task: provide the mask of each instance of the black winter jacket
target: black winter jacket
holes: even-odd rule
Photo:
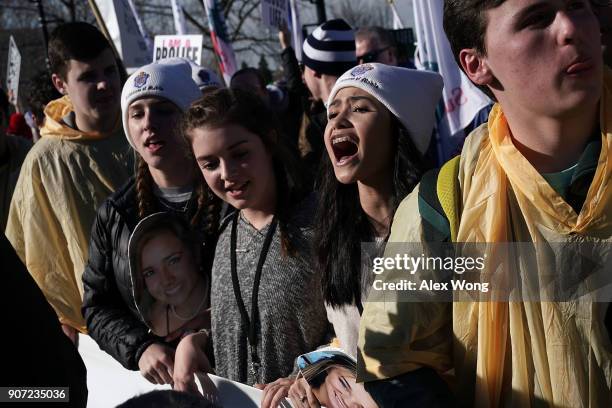
[[[148,327],[139,319],[132,291],[129,267],[128,244],[130,236],[139,221],[135,181],[133,177],[121,188],[103,202],[99,209],[92,229],[89,250],[89,259],[83,274],[84,294],[82,310],[89,334],[101,348],[130,370],[138,370],[138,362],[145,349],[154,342],[163,343],[163,339],[150,333]],[[212,258],[206,254],[214,252],[214,242],[210,241],[212,245],[206,244],[203,258],[205,263],[204,271],[209,274]],[[196,209],[195,201],[187,215],[191,218]],[[160,207],[160,211],[167,210]]]

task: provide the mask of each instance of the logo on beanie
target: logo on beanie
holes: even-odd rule
[[[141,72],[135,76],[134,81],[134,85],[136,88],[140,88],[145,85],[150,75],[145,72]]]
[[[364,64],[358,66],[353,69],[350,73],[351,76],[356,77],[362,75],[367,72],[375,68],[372,65],[368,64]]]

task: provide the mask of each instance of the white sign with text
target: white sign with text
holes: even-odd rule
[[[290,14],[291,12],[289,0],[261,0],[261,13],[262,21],[267,27],[278,30],[283,26],[291,28],[291,19]]]
[[[203,35],[159,35],[155,36],[153,62],[162,59],[178,57],[188,59],[201,66]]]

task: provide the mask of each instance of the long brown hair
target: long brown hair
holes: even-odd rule
[[[237,89],[218,89],[207,94],[192,104],[183,117],[182,124],[182,134],[190,147],[192,143],[191,130],[204,127],[211,128],[218,128],[230,125],[238,125],[259,136],[272,158],[272,163],[276,181],[277,196],[276,211],[281,237],[282,255],[293,253],[288,225],[290,212],[303,197],[305,192],[303,186],[300,172],[296,166],[297,160],[290,160],[293,156],[288,148],[282,142],[278,122],[274,113],[259,97],[248,92]],[[206,183],[204,188],[207,192],[206,197],[215,197]]]

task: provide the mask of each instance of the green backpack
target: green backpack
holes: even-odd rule
[[[460,218],[460,192],[458,178],[460,155],[447,162],[439,169],[431,170],[424,175],[420,183],[418,200],[419,212],[423,221],[424,238],[426,242],[455,242]]]

